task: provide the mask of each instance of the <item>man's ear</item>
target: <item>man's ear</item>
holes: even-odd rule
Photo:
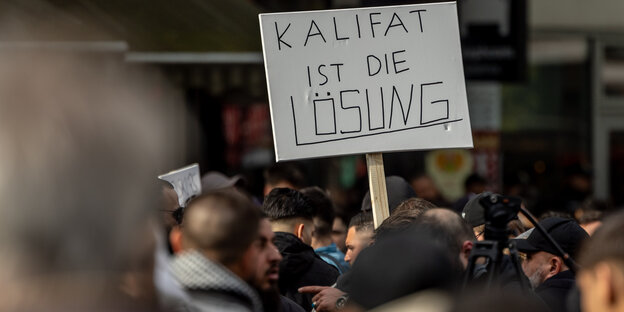
[[[551,256],[549,260],[549,265],[550,265],[548,274],[547,274],[546,278],[549,278],[557,274],[562,271],[564,266],[563,259],[557,256]]]
[[[467,259],[468,259],[473,248],[474,244],[472,241],[464,241],[464,244],[463,242],[461,252],[465,257]]]
[[[179,226],[173,226],[171,230],[168,238],[173,252],[176,253],[180,252],[183,248],[182,240],[182,232]]]
[[[303,240],[304,231],[305,225],[302,223],[297,223],[295,226],[294,232],[297,237],[301,240]]]
[[[474,244],[472,241],[467,240],[462,243],[460,252],[459,257],[460,261],[464,268],[467,268],[471,251],[472,251]]]

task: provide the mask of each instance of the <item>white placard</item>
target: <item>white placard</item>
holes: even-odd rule
[[[472,142],[460,46],[456,4],[452,2],[444,3],[339,10],[260,14],[260,21],[273,131],[277,161],[284,160],[364,153],[445,148],[472,147]]]
[[[169,173],[157,176],[160,179],[169,182],[173,187],[178,196],[178,202],[181,207],[185,207],[188,200],[194,196],[201,194],[201,185],[199,165],[196,163],[170,172]]]

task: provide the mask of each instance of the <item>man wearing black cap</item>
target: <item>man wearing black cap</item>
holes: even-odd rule
[[[553,246],[541,232],[535,229],[529,235],[526,239],[519,239],[515,240],[519,251],[526,254],[526,259],[522,262],[522,267],[537,295],[542,298],[552,311],[564,311],[566,299],[569,292],[575,285],[575,274],[567,267],[557,249]],[[573,220],[555,217],[542,220],[540,224],[565,252],[574,258],[582,242],[590,236]]]
[[[487,197],[494,194],[490,192],[483,192],[472,197],[466,204],[463,208],[461,215],[473,228],[476,239],[480,241],[484,240],[485,224],[485,209],[479,202],[482,198]]]

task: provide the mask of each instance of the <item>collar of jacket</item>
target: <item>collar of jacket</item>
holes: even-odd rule
[[[275,232],[275,244],[281,253],[290,253],[311,252],[315,251],[308,245],[304,243],[296,236],[291,233],[283,232]]]
[[[322,261],[310,246],[304,243],[293,234],[284,232],[275,232],[275,244],[283,257],[282,261],[280,263],[280,280],[282,284],[289,280],[297,280],[299,277],[307,272],[315,261],[315,257],[320,261]]]
[[[232,293],[245,298],[250,301],[253,311],[262,311],[262,303],[257,293],[254,289],[232,272],[222,265],[207,258],[197,251],[185,251],[174,258],[171,264],[171,269],[175,277],[184,288],[191,290],[202,290]]]

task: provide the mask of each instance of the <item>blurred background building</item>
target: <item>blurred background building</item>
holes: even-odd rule
[[[531,209],[567,209],[560,196],[579,201],[590,195],[607,200],[618,206],[624,205],[624,18],[624,1],[590,0],[460,0],[458,4],[466,80],[475,147],[471,150],[449,150],[384,154],[386,175],[401,175],[408,180],[426,173],[449,203],[462,196],[464,179],[475,172],[486,179],[488,189],[523,196]],[[183,130],[180,166],[197,161],[203,171],[218,170],[229,174],[244,173],[254,194],[262,193],[262,170],[273,163],[274,152],[257,13],[431,2],[430,1],[316,0],[208,0],[148,1],[126,0],[91,1],[87,0],[2,0],[0,6],[0,50],[46,49],[54,53],[85,53],[132,68],[155,67],[164,74],[163,84],[172,84],[184,94],[189,115],[178,115],[178,127]],[[341,194],[361,194],[367,185],[364,155],[303,161],[311,183],[321,185]],[[359,205],[358,196],[344,195],[339,202],[344,205]],[[159,96],[159,87],[154,87],[154,96]]]

